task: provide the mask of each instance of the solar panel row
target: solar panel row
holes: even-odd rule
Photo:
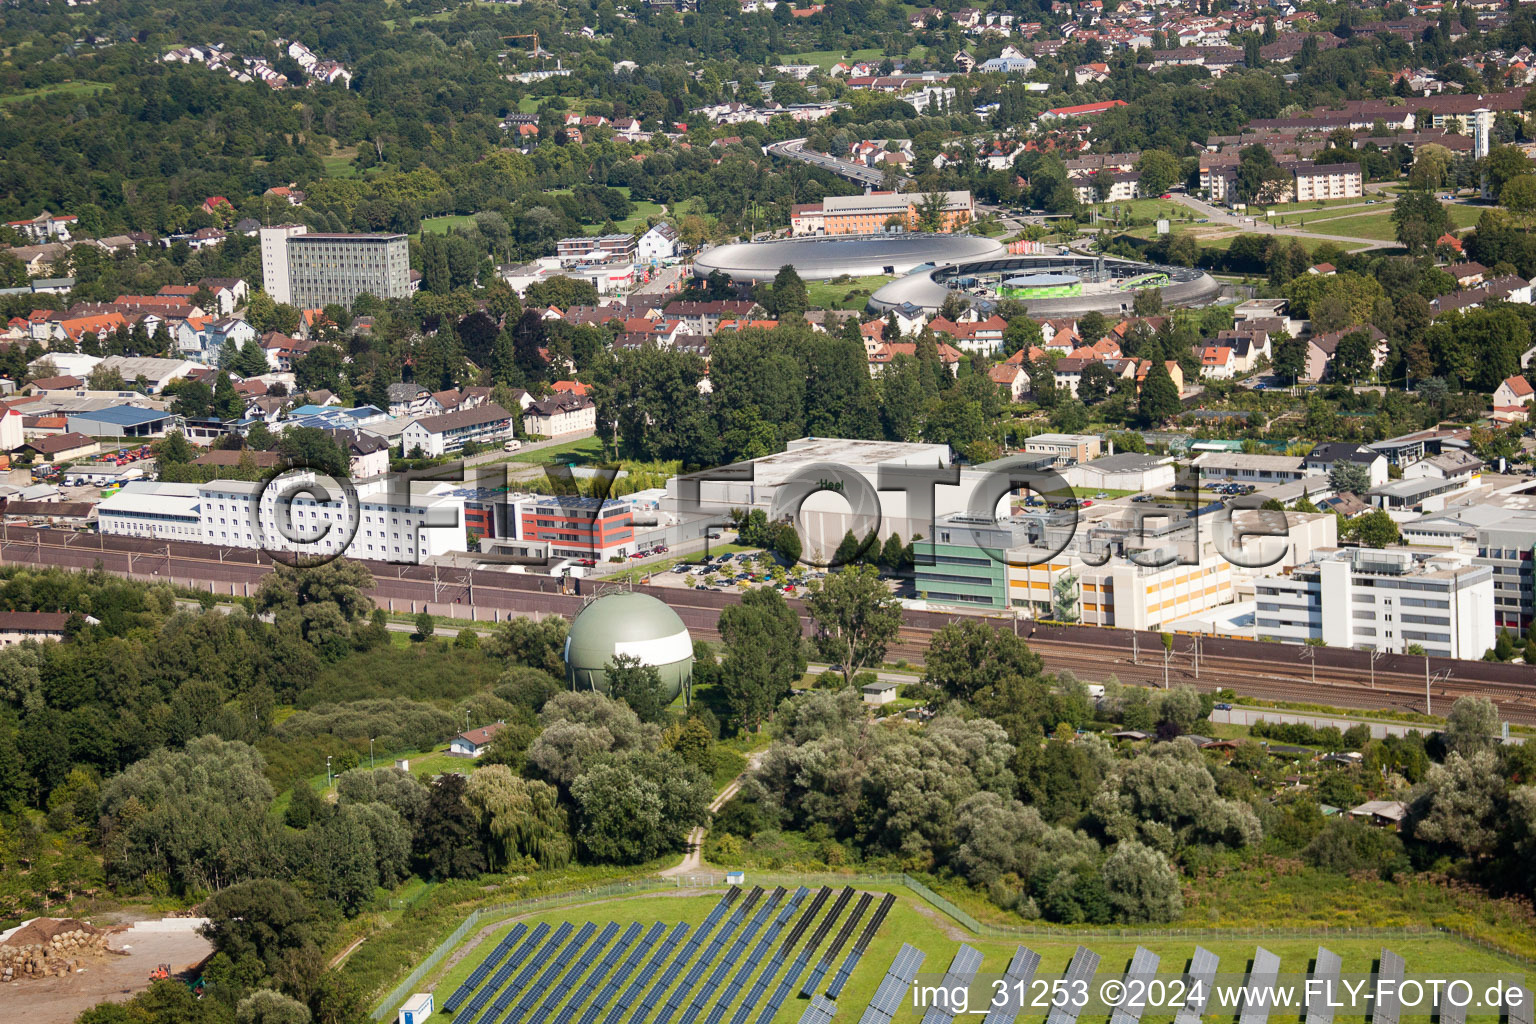
[[[860,1024],[888,1024],[902,1005],[915,977],[927,956],[924,952],[908,944],[904,943],[894,958],[892,964],[880,983],[860,1019]]]
[[[931,1005],[927,1007],[923,1017],[923,1024],[951,1024],[962,1001],[969,1005],[965,995],[980,968],[983,958],[977,950],[962,943],[957,950],[940,984],[940,989]]]
[[[830,1024],[836,1010],[835,1003],[819,995],[814,995],[811,999],[810,1003],[805,1011],[799,1019],[799,1024]]]
[[[528,1017],[536,1005],[541,1005],[541,996],[548,999],[552,992],[551,987],[564,973],[562,969],[567,957],[578,956],[597,929],[592,922],[585,922],[561,957],[551,959],[532,985],[503,1020],[501,1024],[517,1024]]]
[[[1143,947],[1138,946],[1125,976],[1121,1004],[1113,1008],[1110,1017],[1110,1024],[1138,1024],[1146,1005],[1146,995],[1149,985],[1155,977],[1161,958]]]
[[[1332,1024],[1335,1015],[1328,992],[1337,992],[1342,973],[1342,962],[1339,956],[1319,946],[1311,978],[1316,984],[1310,987],[1306,1010],[1306,1024]]]
[[[1081,993],[1088,993],[1092,977],[1098,966],[1101,957],[1096,953],[1079,945],[1064,975],[1067,997],[1059,1002],[1053,1001],[1053,1005],[1046,1019],[1046,1024],[1073,1024],[1083,1008]]]
[[[491,973],[512,950],[528,930],[526,923],[518,922],[500,942],[471,973],[467,979],[443,1003],[444,1012],[452,1012],[472,993],[477,990]]]
[[[1185,977],[1187,995],[1183,1006],[1175,1016],[1174,1024],[1199,1024],[1205,1008],[1208,1003],[1219,965],[1219,957],[1202,947],[1197,946]]]
[[[834,1000],[840,997],[841,992],[866,951],[868,946],[894,904],[896,897],[892,894],[887,894],[869,921],[853,948],[845,959],[827,990],[828,997]]]
[[[1003,979],[1004,991],[1000,999],[994,996],[983,1024],[1014,1024],[1022,1009],[1041,959],[1039,954],[1020,945],[1005,970]]]
[[[740,926],[764,894],[762,887],[754,887],[745,900],[741,902],[689,968],[682,982],[671,992],[656,1019],[656,1024],[669,1024],[680,1009],[687,994],[697,986],[726,943]],[[636,1018],[634,1024],[643,1024],[644,1016]]]

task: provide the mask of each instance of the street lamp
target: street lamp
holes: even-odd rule
[[[332,756],[327,755],[326,760],[327,789],[329,789],[332,783],[332,773],[331,768],[332,760]]]
[[[374,761],[374,738],[370,737],[370,770],[373,770],[375,766]]]

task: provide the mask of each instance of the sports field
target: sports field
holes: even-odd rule
[[[1306,974],[1321,944],[1341,957],[1345,975],[1371,972],[1384,947],[1404,956],[1408,975],[1422,977],[1511,972],[1508,961],[1446,935],[1361,931],[1316,936],[1305,931],[1184,934],[1152,931],[1139,935],[1128,929],[1068,928],[1013,938],[978,937],[904,888],[865,887],[864,892],[896,891],[898,899],[839,998],[834,1022],[857,1022],[904,941],[926,953],[918,984],[934,986],[963,941],[982,954],[981,982],[973,988],[973,1000],[989,990],[988,976],[999,977],[1021,943],[1042,957],[1037,977],[1051,981],[1061,977],[1078,946],[1083,944],[1102,957],[1095,986],[1111,976],[1122,975],[1139,945],[1161,957],[1160,974],[1171,980],[1184,973],[1197,944],[1219,957],[1222,977],[1240,983],[1259,945],[1280,957],[1282,975]],[[683,889],[673,893],[622,898],[563,908],[518,918],[532,928],[542,920],[555,929],[561,922],[629,925],[688,923],[691,934],[720,900],[721,890]],[[475,944],[449,968],[425,980],[420,988],[433,990],[440,1005],[516,923],[510,919],[466,939]],[[796,984],[771,1024],[795,1024],[809,1005]],[[603,987],[604,979],[572,979],[571,991],[594,995]],[[909,996],[893,1021],[908,1024],[922,1019]],[[1275,1010],[1269,1024],[1294,1024],[1300,1014]],[[1161,1024],[1172,1017],[1147,1010],[1142,1019],[1149,1024]],[[759,964],[753,963],[742,993],[750,994]],[[703,1002],[705,1014],[714,1007],[724,985]],[[1083,1019],[1102,1024],[1103,1011],[1087,1010]],[[1030,1009],[1018,1019],[1038,1021],[1045,1011]],[[563,952],[553,960],[563,963],[559,976],[574,958]],[[668,999],[663,995],[649,1019],[654,1022]],[[723,951],[708,967],[705,978],[726,958]],[[566,1001],[561,999],[546,1012],[552,1020]],[[790,929],[786,926],[769,948],[776,950]],[[740,960],[730,962],[725,978],[734,978]],[[724,1020],[733,1018],[741,999],[730,1005]],[[810,960],[814,964],[830,941],[830,935]],[[834,960],[829,979],[853,942]],[[587,1006],[579,1004],[574,1017],[579,1020]],[[756,1006],[746,1019],[757,1024]],[[636,1020],[633,1007],[621,1019]],[[678,1002],[685,1009],[693,993]],[[663,973],[658,969],[644,989]],[[476,1024],[467,1017],[455,1024]]]

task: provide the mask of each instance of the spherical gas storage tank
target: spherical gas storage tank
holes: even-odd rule
[[[656,668],[669,698],[677,696],[691,681],[693,662],[692,638],[675,610],[653,596],[631,592],[607,594],[591,602],[578,613],[568,632],[565,647],[567,682],[574,688],[608,691],[606,669],[616,656],[627,655]]]

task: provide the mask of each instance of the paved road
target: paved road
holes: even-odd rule
[[[773,144],[767,147],[770,154],[801,161],[829,170],[858,184],[868,187],[880,187],[884,179],[883,172],[858,164],[834,158],[805,148],[806,139],[800,138]]]
[[[507,453],[499,448],[463,459],[465,466],[474,466],[509,460],[509,455],[526,453],[594,436],[594,431],[579,431],[554,436],[544,441],[530,442],[525,441],[516,453]]]

